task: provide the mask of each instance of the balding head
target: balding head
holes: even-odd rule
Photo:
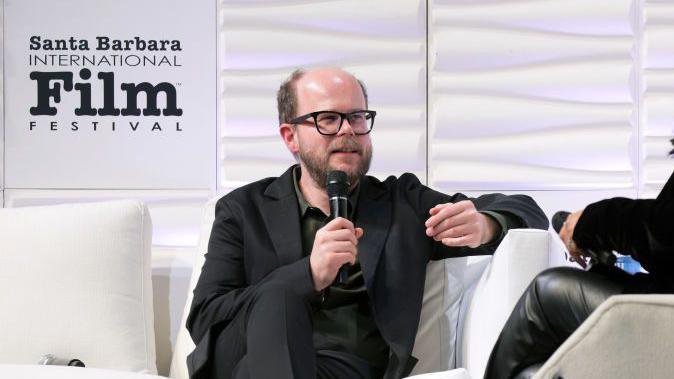
[[[351,74],[339,68],[324,68],[320,69],[308,70],[297,69],[282,83],[277,93],[277,104],[279,123],[288,123],[293,119],[298,116],[298,105],[303,96],[331,96],[331,92],[338,91],[340,87],[349,84],[349,82],[357,83],[361,90],[366,110],[368,103],[368,98],[365,85]]]

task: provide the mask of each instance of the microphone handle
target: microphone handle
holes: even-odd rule
[[[348,206],[347,197],[337,196],[329,198],[330,206],[330,213],[331,219],[336,219],[334,218],[340,217],[348,219]],[[348,265],[344,264],[339,270],[337,275],[335,279],[335,284],[344,284],[348,279]]]

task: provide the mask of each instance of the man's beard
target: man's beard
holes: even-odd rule
[[[361,157],[358,165],[354,170],[346,171],[347,176],[350,184],[354,184],[369,171],[372,155],[372,149],[365,149],[352,139],[345,138],[341,140],[335,140],[329,147],[325,155],[319,156],[316,154],[310,154],[305,150],[299,148],[299,156],[309,174],[316,184],[321,188],[326,188],[327,184],[327,173],[336,168],[330,167],[329,162],[330,155],[334,152],[339,150],[356,151]]]

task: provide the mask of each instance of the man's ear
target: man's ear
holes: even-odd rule
[[[295,156],[299,151],[299,147],[297,143],[296,132],[297,134],[297,129],[294,125],[286,123],[282,123],[279,128],[279,132],[281,136],[289,151]]]

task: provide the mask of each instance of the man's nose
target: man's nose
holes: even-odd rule
[[[350,124],[347,118],[344,118],[344,119],[340,128],[337,135],[339,136],[344,135],[350,135],[355,136],[355,133]]]

